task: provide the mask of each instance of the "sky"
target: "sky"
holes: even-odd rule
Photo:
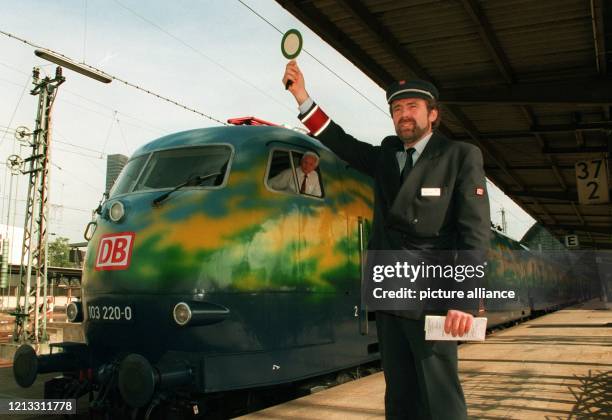
[[[280,51],[282,32],[295,27],[302,33],[305,49],[298,58],[310,94],[337,123],[358,139],[375,144],[394,131],[382,89],[334,49],[272,0],[209,0],[153,1],[119,0],[0,0],[0,30],[94,67],[219,120],[250,115],[277,123],[300,127],[295,100],[282,86],[281,80],[286,62]],[[116,81],[104,84],[65,69],[66,82],[59,87],[53,110],[50,179],[50,238],[62,236],[73,242],[83,242],[83,232],[102,196],[105,186],[106,155],[118,153],[130,156],[138,147],[166,134],[190,129],[215,126],[220,124]],[[14,130],[23,126],[33,130],[38,98],[30,95],[32,67],[40,67],[43,74],[54,76],[55,65],[35,57],[33,47],[0,33],[0,224],[23,227],[28,178],[24,175],[11,176],[6,165],[8,157],[15,154],[27,158],[32,148],[15,140]],[[501,208],[505,209],[509,237],[520,239],[534,220],[489,182],[492,222],[501,225]],[[244,3],[268,20],[270,25],[247,8]],[[11,229],[2,228],[0,235],[11,234]]]

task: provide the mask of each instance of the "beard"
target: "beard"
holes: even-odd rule
[[[405,143],[411,143],[415,142],[424,136],[429,130],[431,126],[423,127],[418,125],[414,119],[408,119],[406,118],[399,121],[395,128],[397,136]],[[407,123],[411,123],[411,127],[403,127],[401,126]]]

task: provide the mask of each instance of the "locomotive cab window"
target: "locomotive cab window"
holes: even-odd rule
[[[319,166],[319,156],[313,152],[304,152],[275,150],[271,153],[268,171],[266,178],[266,184],[271,190],[316,197],[323,197],[323,192],[322,179]]]
[[[186,182],[192,182],[192,186],[207,187],[218,187],[222,185],[226,178],[228,166],[232,150],[229,146],[212,145],[210,146],[182,148],[158,151],[132,159],[126,166],[119,177],[113,190],[111,196],[129,192],[159,189],[173,188]]]
[[[121,171],[118,177],[110,191],[110,197],[130,192],[133,188],[143,167],[146,162],[149,155],[143,155],[130,159]]]

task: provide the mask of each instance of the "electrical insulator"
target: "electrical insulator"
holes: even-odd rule
[[[29,136],[31,136],[31,132],[28,128],[24,126],[20,126],[15,130],[15,134],[14,134],[16,139],[22,142],[26,142]]]
[[[15,175],[20,174],[23,164],[23,160],[20,156],[16,155],[12,155],[8,157],[7,161],[7,165],[11,173]]]

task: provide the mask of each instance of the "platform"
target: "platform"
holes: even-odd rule
[[[490,334],[484,343],[463,344],[459,348],[459,366],[470,418],[483,419],[533,419],[602,418],[612,416],[612,311],[596,300],[552,313],[513,327]],[[384,419],[384,380],[382,372],[245,416],[241,419],[335,420],[340,419]]]
[[[603,310],[597,301],[559,311],[489,335],[484,343],[464,344],[459,349],[461,378],[468,403],[469,417],[479,419],[499,419],[504,418],[531,419],[603,418],[612,416],[612,309]],[[384,419],[384,380],[381,372],[309,396],[242,417],[244,419],[289,419],[293,420]],[[13,381],[11,366],[0,367],[0,398],[41,398],[44,380],[52,378],[53,374],[42,375],[32,388],[22,389]],[[79,406],[79,415],[70,417],[74,419],[88,418],[85,400]],[[32,416],[12,416],[9,418],[35,418]],[[62,416],[44,416],[53,420]]]
[[[85,342],[84,332],[80,323],[72,323],[66,321],[65,309],[61,310],[63,311],[54,313],[54,321],[47,322],[47,332],[49,339],[47,343],[38,346],[37,351],[40,354],[45,354],[49,352],[49,344],[67,341],[74,342]],[[4,313],[0,313],[0,367],[11,365],[14,354],[19,345],[13,343],[11,339],[14,327],[14,317]]]

